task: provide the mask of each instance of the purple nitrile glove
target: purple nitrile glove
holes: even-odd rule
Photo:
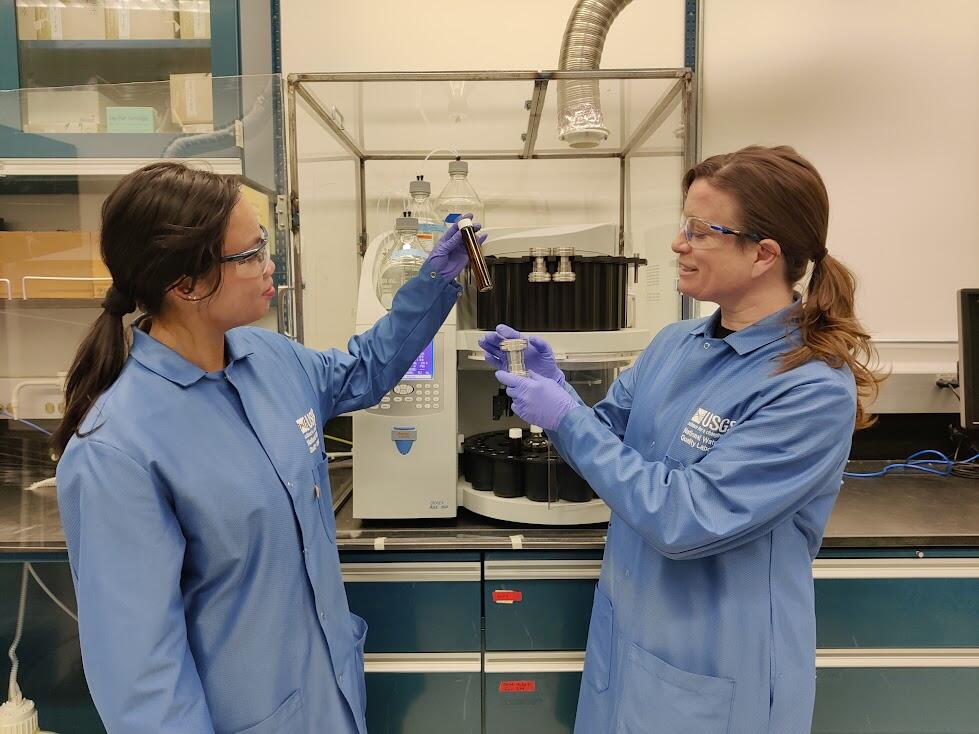
[[[563,387],[565,383],[565,375],[557,366],[553,350],[545,340],[532,335],[528,340],[528,345],[524,353],[524,363],[527,369],[556,382]],[[507,325],[501,324],[496,327],[496,331],[487,333],[478,343],[484,351],[486,361],[499,370],[507,370],[507,362],[500,346],[503,339],[523,338],[520,333]]]
[[[441,237],[428,258],[422,272],[435,271],[440,275],[450,280],[455,279],[468,263],[468,255],[464,241],[458,229],[457,223],[453,222]],[[478,236],[480,246],[485,241],[486,235]],[[474,222],[473,229],[478,232],[482,225]],[[473,215],[469,213],[459,219],[467,218],[471,219]]]
[[[550,430],[556,430],[563,419],[571,410],[579,405],[564,389],[553,380],[539,375],[532,371],[528,373],[528,377],[520,377],[503,370],[495,372],[496,380],[507,387],[506,391],[512,400],[512,411],[526,422]]]

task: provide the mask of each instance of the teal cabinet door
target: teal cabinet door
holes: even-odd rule
[[[486,616],[486,651],[584,650],[596,584],[601,567],[600,556],[568,556],[564,558],[524,558],[487,554],[484,566],[483,602]]]
[[[844,668],[820,669],[817,673],[816,700],[812,730],[813,734],[974,734],[979,728],[979,668],[881,668]]]
[[[584,656],[584,652],[488,653],[485,659],[485,734],[514,734],[518,732],[531,732],[535,734],[569,734],[573,731]]]
[[[386,553],[380,561],[375,557],[344,554],[341,564],[350,610],[367,620],[369,629],[365,648],[367,652],[394,653],[476,651],[481,650],[481,572],[479,554],[455,554],[448,560],[436,554],[415,554],[408,556]]]
[[[430,734],[434,732],[451,732],[455,734],[482,734],[481,662],[479,653],[450,653],[446,654],[368,654],[365,658],[367,697],[367,723],[370,734]]]

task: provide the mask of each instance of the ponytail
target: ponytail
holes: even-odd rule
[[[63,452],[70,438],[77,432],[82,421],[98,397],[115,382],[122,370],[128,356],[129,347],[125,332],[122,313],[110,313],[107,308],[98,317],[80,346],[68,374],[65,387],[65,409],[64,416],[51,439],[53,447],[59,455]]]
[[[877,420],[867,412],[867,407],[877,396],[880,384],[886,376],[876,367],[877,355],[869,334],[864,331],[854,312],[855,277],[849,269],[824,251],[814,266],[798,320],[803,344],[782,356],[778,372],[786,372],[812,360],[820,360],[835,368],[847,367],[854,376],[857,389],[856,430],[870,427]]]
[[[820,360],[837,369],[847,366],[855,379],[857,391],[856,429],[869,428],[875,421],[866,408],[874,399],[885,375],[876,368],[877,352],[854,313],[855,278],[849,269],[827,253],[826,245],[829,219],[829,200],[825,185],[812,163],[788,146],[767,147],[749,146],[733,153],[712,156],[689,169],[682,180],[685,197],[694,180],[701,178],[735,198],[742,213],[739,229],[759,233],[778,242],[784,259],[786,284],[793,288],[804,276],[810,263],[814,263],[799,319],[802,345],[782,356],[778,371],[786,372],[811,360]]]

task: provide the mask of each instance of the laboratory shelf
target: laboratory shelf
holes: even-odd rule
[[[13,298],[9,299],[2,297],[6,292],[4,285],[0,282],[0,311],[11,311],[41,309],[70,309],[101,308],[102,299],[38,298]]]
[[[23,40],[19,42],[22,49],[33,51],[62,51],[66,50],[75,51],[143,51],[154,52],[178,50],[209,49],[211,45],[211,39],[113,39],[91,40]]]
[[[160,159],[147,157],[131,158],[9,158],[0,158],[0,176],[43,176],[47,177],[68,176],[102,176],[115,177],[125,175],[141,167]],[[230,175],[239,175],[243,172],[241,158],[225,157],[217,158],[201,158],[181,159],[190,165],[207,169],[216,173]],[[123,134],[84,135],[85,138],[110,136],[116,138]],[[177,136],[164,136],[169,139]]]
[[[91,165],[91,160],[120,159],[140,159],[142,163],[168,156],[162,155],[171,144],[183,138],[203,139],[201,134],[169,133],[49,133],[39,134],[27,133],[15,127],[5,126],[0,121],[0,160],[20,167],[23,161],[40,160],[73,161],[83,169]],[[240,150],[235,147],[234,131],[222,138],[208,138],[206,151],[210,160],[226,160],[240,154]],[[24,175],[38,175],[33,171],[27,171]]]

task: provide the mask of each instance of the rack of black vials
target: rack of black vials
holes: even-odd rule
[[[474,435],[464,440],[462,460],[464,477],[475,490],[493,492],[497,497],[508,498],[524,497],[535,502],[554,502],[561,500],[572,502],[586,502],[596,497],[591,487],[567,464],[554,452],[538,453],[526,453],[513,444],[505,430]]]
[[[493,285],[493,290],[477,294],[477,325],[480,330],[494,330],[497,324],[503,323],[521,331],[560,332],[569,331],[613,331],[627,327],[627,295],[629,272],[632,268],[634,282],[638,280],[638,268],[648,262],[644,258],[619,256],[575,256],[567,258],[574,273],[574,281],[561,281],[556,278],[530,279],[536,263],[546,265],[549,272],[557,273],[561,258],[555,254],[544,257],[484,257]]]

